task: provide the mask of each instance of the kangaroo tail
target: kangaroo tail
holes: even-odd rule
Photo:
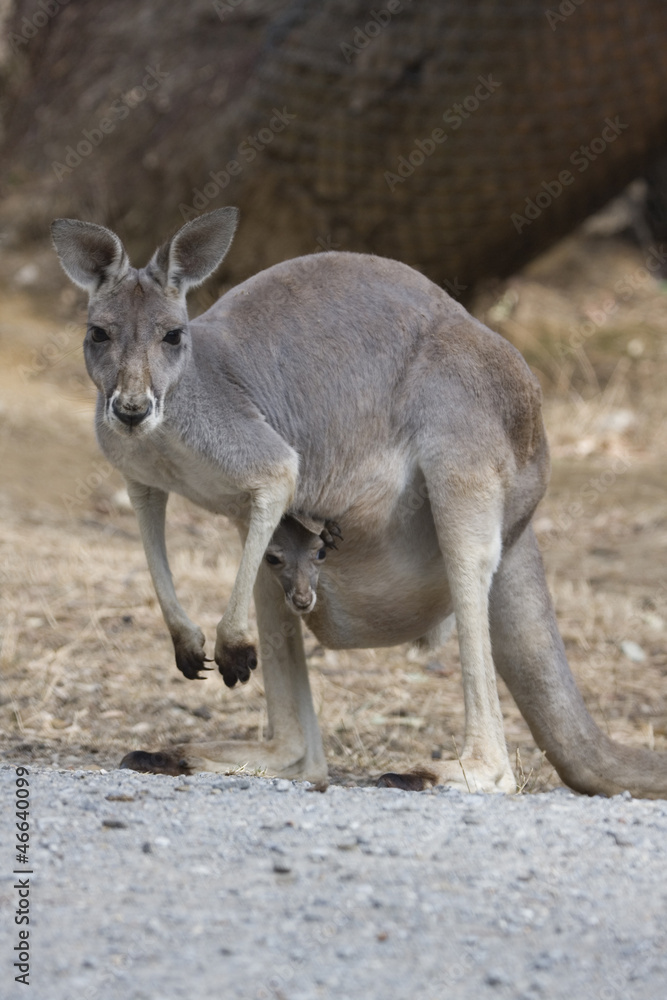
[[[565,783],[580,793],[613,795],[628,789],[634,797],[667,798],[667,755],[620,745],[603,734],[591,717],[577,688],[568,664],[547,586],[542,562],[533,530],[530,525],[504,555],[493,581],[490,597],[490,624],[494,662],[527,722],[536,741]]]

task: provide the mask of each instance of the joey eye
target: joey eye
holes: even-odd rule
[[[174,346],[178,346],[181,343],[183,331],[179,328],[166,332],[163,341],[166,343]]]
[[[281,561],[279,558],[271,554],[266,554],[265,558],[269,565],[279,565]]]
[[[316,555],[316,559],[319,561],[323,561],[326,557],[326,547],[321,547],[323,548],[319,549]]]
[[[94,343],[100,343],[110,340],[109,336],[103,328],[94,325],[89,328],[89,331],[91,339]]]

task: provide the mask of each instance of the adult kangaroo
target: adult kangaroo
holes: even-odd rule
[[[229,207],[191,221],[157,251],[144,270],[133,269],[118,237],[103,227],[74,220],[57,220],[52,227],[56,249],[68,277],[89,292],[89,323],[84,345],[87,368],[99,391],[96,424],[101,449],[127,480],[156,591],[182,673],[196,679],[206,663],[203,634],[180,607],[172,583],[165,547],[165,512],[169,492],[178,492],[205,509],[232,517],[246,543],[231,598],[217,630],[214,658],[227,685],[246,681],[258,658],[247,625],[253,584],[271,737],[265,745],[234,741],[183,745],[153,755],[139,750],[125,756],[125,766],[165,773],[228,769],[244,761],[278,775],[325,783],[327,768],[311,697],[301,632],[262,556],[283,515],[292,511],[340,525],[346,544],[332,551],[320,575],[317,604],[305,620],[322,643],[333,648],[388,646],[418,639],[454,612],[458,628],[466,715],[462,760],[441,763],[438,781],[474,790],[511,791],[516,787],[505,744],[493,662],[506,681],[539,744],[566,783],[583,792],[657,797],[667,795],[667,757],[619,746],[601,733],[585,708],[566,662],[530,520],[547,484],[549,462],[538,384],[518,352],[418,272],[396,261],[351,253],[320,253],[274,265],[226,293],[203,315],[189,322],[185,294],[214,270],[229,249],[238,217]]]

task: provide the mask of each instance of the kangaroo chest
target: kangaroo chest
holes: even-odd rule
[[[198,506],[211,512],[243,519],[243,511],[248,505],[248,494],[235,483],[210,459],[190,449],[177,439],[163,435],[152,435],[135,441],[124,439],[118,441],[113,438],[100,441],[103,450],[111,462],[127,478],[169,493],[173,492],[185,497]]]

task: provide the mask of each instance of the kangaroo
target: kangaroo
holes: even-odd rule
[[[460,760],[441,761],[436,780],[463,789],[508,793],[516,788],[505,741],[494,667],[502,674],[540,746],[565,782],[581,792],[659,797],[667,796],[667,755],[623,747],[607,738],[590,718],[569,670],[530,521],[548,481],[549,463],[538,383],[519,353],[423,275],[397,261],[345,252],[314,254],[275,265],[228,291],[203,315],[189,321],[185,293],[212,273],[228,251],[237,222],[237,211],[226,207],[187,222],[140,270],[133,268],[118,236],[103,227],[75,220],[56,220],[51,231],[64,271],[89,294],[88,327],[84,342],[85,365],[98,390],[96,429],[102,451],[126,478],[158,599],[173,641],[177,665],[191,679],[207,670],[204,634],[188,617],[176,597],[165,549],[165,509],[170,491],[235,522],[245,545],[231,596],[217,629],[214,658],[226,685],[247,681],[259,658],[247,621],[254,588],[270,737],[261,745],[234,740],[182,745],[157,752],[132,751],[120,765],[164,774],[230,770],[242,761],[276,775],[327,783],[327,766],[312,700],[301,634],[263,556],[283,516],[301,510],[318,520],[325,511],[342,529],[346,543],[327,557],[307,624],[322,644],[332,648],[378,647],[413,642],[455,615],[462,671],[466,726]]]
[[[302,615],[312,611],[316,602],[319,576],[329,548],[336,548],[333,534],[342,537],[338,526],[318,522],[295,515],[283,518],[275,532],[265,554],[265,560],[284,592],[287,605],[295,614]]]

